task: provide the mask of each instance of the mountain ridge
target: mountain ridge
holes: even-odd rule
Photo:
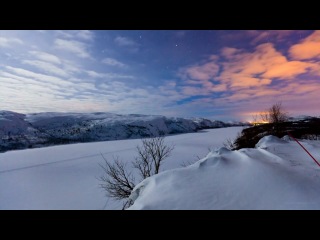
[[[169,117],[158,115],[128,114],[117,114],[105,112],[85,113],[72,113],[50,112],[23,114],[11,111],[0,111],[0,153],[9,150],[40,147],[61,144],[114,140],[127,139],[131,139],[183,133],[195,132],[204,129],[248,125],[248,123],[227,123],[220,121],[201,118],[191,118]]]

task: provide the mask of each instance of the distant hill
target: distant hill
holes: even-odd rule
[[[196,118],[188,119],[184,118],[168,117],[156,115],[150,115],[132,114],[124,115],[100,112],[92,113],[61,113],[51,112],[27,114],[22,114],[10,111],[0,111],[0,152],[9,150],[31,148],[60,144],[113,140],[141,138],[172,134],[195,132],[203,129],[249,125],[245,123],[238,122],[234,123],[227,123],[220,121],[212,121],[208,119],[200,118]]]

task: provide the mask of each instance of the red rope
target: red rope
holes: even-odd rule
[[[301,143],[300,145],[300,142],[296,139],[288,132],[287,132],[289,136],[295,140],[308,154],[316,163],[320,168],[320,164],[319,163],[310,153]]]

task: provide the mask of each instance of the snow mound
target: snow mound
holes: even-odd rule
[[[320,180],[320,170],[297,145],[293,142],[288,142],[272,136],[265,136],[259,143],[256,149],[242,149],[238,151],[230,151],[224,147],[211,152],[203,159],[187,167],[165,171],[146,179],[136,186],[130,197],[134,202],[129,210],[148,209],[166,209],[170,210],[177,209],[320,209],[320,194],[319,190]],[[306,142],[302,143],[311,151],[314,156],[320,158],[320,154],[313,144]]]
[[[279,144],[283,143],[287,143],[286,141],[281,139],[277,137],[272,135],[267,135],[269,136],[266,136],[260,139],[258,143],[256,144],[256,148],[267,148],[270,144],[275,143],[279,143]]]
[[[291,137],[287,135],[286,135],[281,138],[281,139],[285,141],[292,141]]]

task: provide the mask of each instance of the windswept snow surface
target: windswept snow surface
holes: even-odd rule
[[[103,164],[103,160],[100,154],[101,152],[108,160],[112,161],[112,156],[118,156],[125,161],[131,162],[136,154],[135,147],[142,142],[138,139],[125,140],[84,143],[54,146],[50,147],[5,152],[0,154],[0,209],[121,209],[122,205],[118,202],[106,197],[104,190],[99,187],[100,182],[97,178],[103,175],[103,171],[99,164]],[[175,148],[169,158],[165,160],[161,170],[166,170],[181,167],[182,162],[195,162],[198,157],[204,157],[208,152],[208,148],[217,148],[223,146],[223,143],[227,138],[234,139],[242,127],[232,127],[228,128],[209,129],[193,133],[174,135],[166,137],[165,141],[170,144],[174,144]]]
[[[212,151],[203,159],[188,167],[166,171],[146,179],[136,186],[131,196],[135,203],[129,209],[320,209],[320,169],[301,147],[295,141],[288,141],[272,136],[266,136],[260,140],[255,149],[242,149],[238,151],[230,151],[225,148]],[[309,150],[316,159],[320,160],[320,141],[301,141],[305,148]]]

